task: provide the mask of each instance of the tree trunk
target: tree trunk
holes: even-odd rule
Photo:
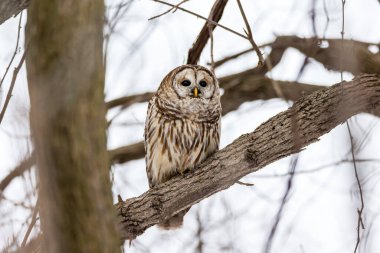
[[[41,223],[44,236],[44,252],[119,252],[119,237],[116,231],[115,213],[113,207],[106,149],[104,91],[104,69],[102,61],[102,55],[104,4],[102,0],[61,1],[57,0],[41,0],[32,2],[29,8],[26,36],[28,50],[27,61],[28,80],[31,102],[31,125],[37,160]]]

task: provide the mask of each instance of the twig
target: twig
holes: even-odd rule
[[[22,66],[25,59],[26,51],[28,50],[25,50],[20,61],[18,65],[14,70],[12,79],[11,84],[6,97],[4,105],[0,114],[0,125],[4,116],[12,94],[12,93],[18,73]]]
[[[168,13],[173,10],[173,14],[178,8],[178,7],[184,3],[190,1],[188,0],[184,0],[182,1],[176,5],[171,7],[171,8],[164,12],[158,15],[152,17],[148,19],[150,21],[157,18],[162,16]]]
[[[357,225],[357,241],[355,246],[354,253],[356,253],[358,249],[360,241],[361,241],[360,234],[360,228],[365,229],[363,221],[362,215],[364,208],[364,201],[362,188],[360,180],[358,174],[355,158],[354,146],[353,142],[353,138],[350,127],[347,121],[346,120],[346,125],[349,133],[351,149],[351,154],[354,168],[355,176],[358,186],[360,195],[361,207],[357,209],[358,218]]]
[[[290,176],[287,183],[287,188],[283,197],[281,203],[280,207],[276,215],[276,218],[274,223],[272,227],[265,246],[264,253],[269,253],[272,245],[273,239],[276,233],[279,223],[281,219],[284,208],[286,203],[287,203],[289,194],[292,187],[293,180],[298,161],[298,154],[294,154],[296,155],[292,156],[290,170]]]
[[[17,53],[19,44],[20,34],[21,27],[22,15],[23,11],[21,11],[18,26],[18,30],[17,35],[16,46],[14,52],[10,61],[2,78],[0,82],[0,89],[2,85],[5,78],[12,63]]]
[[[213,55],[214,48],[214,43],[213,34],[213,30],[210,24],[209,23],[208,27],[210,39],[210,52],[211,66],[210,68],[213,73],[215,69],[214,54]]]
[[[299,170],[295,173],[294,174],[295,176],[309,174],[313,173],[318,172],[327,168],[340,165],[344,163],[353,163],[353,159],[344,159],[339,161],[332,163],[320,166],[315,168],[304,170]],[[285,177],[291,175],[291,171],[286,173],[270,175],[271,174],[265,174],[255,175],[254,178],[272,178]],[[380,163],[380,159],[357,159],[356,157],[355,162],[358,163],[366,163],[370,162],[371,163]]]
[[[223,64],[227,62],[228,61],[235,59],[247,53],[254,51],[254,49],[250,47],[250,48],[240,52],[226,57],[222,59],[215,62],[215,67],[218,67]],[[274,43],[273,42],[269,42],[259,46],[257,47],[262,48],[269,46],[270,46]]]
[[[38,198],[35,205],[32,216],[32,219],[30,225],[29,225],[26,233],[21,244],[21,247],[25,247],[27,240],[37,220],[37,216],[39,208],[39,198]]]
[[[316,22],[316,6],[317,0],[312,0],[311,16],[311,21],[312,29],[314,37],[315,37],[319,36],[317,35]]]
[[[261,66],[265,65],[264,64],[264,59],[262,54],[259,48],[253,38],[252,31],[246,16],[244,12],[244,10],[241,4],[240,0],[237,0],[238,5],[242,16],[244,20],[246,28],[245,32],[248,38],[248,39],[256,53],[259,59],[258,65]]]
[[[341,78],[341,82],[343,82],[343,67],[342,69],[343,63],[343,53],[344,49],[343,44],[344,39],[345,21],[345,5],[346,1],[344,0],[342,0],[342,22],[341,39],[342,43],[341,44],[342,50],[341,48],[340,61],[341,70],[340,72]]]
[[[267,57],[267,59],[265,62],[263,57],[263,56],[259,48],[255,42],[253,38],[252,31],[245,13],[241,3],[240,0],[237,0],[238,6],[246,26],[246,28],[245,32],[247,35],[249,40],[259,59],[258,63],[258,67],[260,67],[264,66],[264,62],[265,63],[267,67],[269,72],[271,72],[273,68],[270,58],[271,57]],[[278,96],[278,97],[282,98],[286,100],[281,88],[277,81],[273,81],[272,83],[275,91]]]
[[[327,31],[330,21],[330,19],[326,3],[326,0],[323,0],[323,7],[326,18],[326,23],[323,34],[323,39],[326,39],[326,35]]]
[[[216,22],[204,17],[198,14],[188,10],[181,7],[177,7],[177,9],[188,13],[204,20],[212,24],[230,32],[236,35],[245,39],[249,40],[250,39],[246,36],[227,27],[223,25],[219,24]],[[156,2],[170,6],[175,7],[175,5],[159,0],[151,0],[155,2]]]
[[[125,2],[119,3],[116,7],[115,5],[116,10],[112,17],[109,20],[106,13],[104,16],[105,22],[105,26],[109,28],[109,31],[104,34],[104,53],[103,57],[104,67],[106,73],[108,52],[110,39],[113,34],[114,34],[116,27],[118,23],[121,19],[128,11],[131,7],[133,2],[131,1],[127,1]]]
[[[240,181],[235,182],[240,185],[249,186],[254,186],[254,184],[252,183],[248,183]]]
[[[357,241],[354,249],[354,253],[356,253],[359,247],[360,241],[361,240],[360,236],[360,232],[361,228],[365,229],[362,217],[362,215],[364,207],[364,202],[362,189],[360,180],[358,175],[357,168],[355,160],[355,153],[354,149],[353,138],[350,127],[349,123],[346,119],[346,124],[349,135],[351,148],[351,153],[355,175],[359,190],[361,203],[361,207],[357,209],[358,216],[357,227]],[[342,69],[343,61],[343,56],[344,48],[343,44],[344,40],[345,22],[345,6],[346,0],[342,0],[342,20],[341,41],[341,52],[340,56],[341,76],[341,83],[343,83],[343,67]]]

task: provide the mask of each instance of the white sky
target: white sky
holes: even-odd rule
[[[233,244],[234,248],[226,251],[237,252],[261,252],[268,235],[287,183],[287,177],[264,177],[264,175],[276,175],[288,172],[290,158],[285,158],[247,177],[243,181],[255,182],[254,188],[236,185],[194,206],[186,217],[184,228],[173,232],[159,231],[155,228],[151,228],[134,242],[128,251],[139,252],[147,248],[152,252],[193,252],[196,244],[195,234],[197,227],[196,216],[200,215],[203,226],[216,228],[204,233],[205,252],[219,252]],[[155,90],[165,74],[175,67],[185,63],[187,53],[203,25],[203,21],[180,11],[168,14],[154,21],[146,20],[168,8],[149,0],[136,0],[128,14],[119,24],[110,41],[106,81],[106,100],[137,93]],[[271,252],[352,252],[356,241],[356,209],[359,205],[352,165],[344,164],[337,166],[330,166],[318,172],[299,175],[295,177],[289,201],[285,208]],[[241,0],[247,15],[258,45],[271,41],[278,35],[312,36],[311,23],[309,16],[312,1],[300,0],[287,1],[275,0]],[[8,110],[0,127],[0,180],[32,149],[29,139],[27,114],[29,107],[25,68],[19,75]],[[33,205],[35,198],[25,194],[31,190],[30,179],[35,174],[26,174],[26,177],[16,180],[3,192],[7,200],[0,200],[0,248],[7,244],[13,232],[22,239],[27,226],[23,223],[30,212],[21,207],[15,207],[12,201],[24,201],[24,205]],[[265,120],[287,108],[288,104],[278,99],[267,101],[256,101],[243,104],[237,111],[230,113],[223,118],[221,146],[225,146],[242,134],[252,131]],[[345,38],[380,43],[380,3],[375,0],[346,0]],[[334,129],[317,143],[310,146],[300,154],[297,170],[309,170],[348,158],[349,140],[346,125]],[[376,218],[380,211],[380,204],[376,197],[379,193],[379,163],[359,163],[358,167],[366,190],[366,232],[371,231],[368,244],[362,244],[361,252],[380,252],[380,221]],[[108,147],[113,148],[142,140],[146,103],[131,106],[118,117],[110,128]],[[148,189],[144,161],[140,159],[121,165],[114,166],[114,193],[126,198],[139,195]],[[356,154],[358,158],[379,159],[380,126],[378,118],[368,115],[360,115],[349,121],[357,141],[362,140],[363,133],[373,127],[363,149]],[[250,43],[217,27],[214,33],[214,55],[216,60],[248,48]],[[12,18],[0,26],[0,76],[2,76],[14,50],[17,32],[18,18]],[[272,78],[283,80],[295,80],[304,58],[297,50],[289,48],[280,64],[270,74]],[[340,74],[328,71],[320,64],[314,61],[306,69],[300,81],[315,84],[329,85],[340,81]],[[341,29],[341,1],[326,0],[330,21],[326,34],[326,38],[339,38]],[[255,66],[258,58],[252,53],[229,63],[216,70],[218,76],[234,73]],[[244,24],[235,1],[228,1],[221,23],[242,33]],[[206,17],[214,1],[192,0],[182,6]],[[323,35],[326,19],[323,9],[323,0],[318,0],[317,5],[317,31],[319,36]],[[8,89],[13,69],[17,64],[23,50],[18,54],[0,92],[1,108]],[[200,60],[203,65],[210,61],[208,44]],[[224,221],[220,222],[227,213],[225,206],[229,208],[231,217]],[[148,34],[137,43],[138,49],[133,42],[144,33]],[[345,72],[345,80],[351,79],[352,75]],[[107,116],[112,117],[118,110],[113,110]],[[108,4],[115,4],[119,1],[108,0]],[[27,18],[24,12],[23,25]]]

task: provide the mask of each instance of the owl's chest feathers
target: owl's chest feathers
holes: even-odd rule
[[[149,167],[152,169],[154,181],[159,183],[167,180],[176,173],[185,171],[187,169],[191,169],[196,165],[200,163],[211,154],[218,149],[219,141],[219,120],[215,123],[203,122],[195,122],[189,118],[173,119],[169,118],[155,110],[156,115],[153,120],[148,123],[146,141],[151,144],[147,146],[147,155],[151,156]]]

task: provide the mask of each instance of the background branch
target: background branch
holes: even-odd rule
[[[0,190],[1,192],[5,190],[5,189],[10,183],[13,179],[23,174],[24,172],[28,170],[34,165],[35,161],[35,156],[34,151],[29,157],[24,160],[14,169],[0,182]]]

